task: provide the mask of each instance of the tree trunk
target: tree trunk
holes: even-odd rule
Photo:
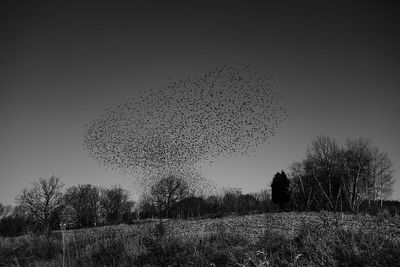
[[[353,182],[352,194],[351,198],[351,202],[350,207],[352,212],[355,212],[356,207],[357,193],[358,193],[357,190],[358,182],[361,170],[361,167],[358,168],[357,174]]]

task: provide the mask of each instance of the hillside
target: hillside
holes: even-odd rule
[[[269,213],[243,216],[229,216],[224,218],[196,220],[165,220],[161,228],[157,220],[148,220],[139,224],[111,226],[60,232],[54,232],[50,235],[44,236],[31,235],[14,238],[2,238],[0,244],[0,264],[9,266],[24,265],[34,262],[39,266],[66,266],[169,266],[228,266],[264,266],[280,264],[303,266],[357,264],[375,266],[393,266],[400,261],[400,219],[396,217],[349,215],[333,213]]]

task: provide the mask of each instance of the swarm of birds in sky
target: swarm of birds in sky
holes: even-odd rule
[[[249,65],[233,66],[222,65],[200,76],[174,81],[160,88],[133,92],[133,97],[124,103],[118,104],[106,110],[88,126],[84,139],[84,144],[91,157],[109,167],[149,176],[167,171],[188,168],[196,164],[207,163],[219,158],[227,158],[240,154],[247,154],[253,152],[259,145],[264,143],[275,134],[279,123],[286,118],[286,112],[281,99],[272,89],[271,77],[252,69]]]

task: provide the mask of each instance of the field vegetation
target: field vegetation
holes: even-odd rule
[[[377,216],[359,215],[325,212],[304,213],[288,212],[286,213],[272,213],[237,216],[228,216],[223,218],[190,220],[163,220],[162,224],[157,220],[148,219],[132,225],[118,225],[84,229],[59,231],[41,235],[32,234],[16,237],[0,238],[0,265],[9,266],[275,266],[279,265],[293,266],[396,266],[400,261],[400,218],[384,213]]]

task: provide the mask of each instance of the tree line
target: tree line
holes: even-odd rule
[[[72,186],[63,191],[64,186],[59,177],[53,176],[48,179],[41,178],[32,184],[30,188],[23,189],[16,199],[17,206],[13,208],[0,205],[0,235],[17,235],[32,231],[45,231],[68,228],[77,228],[124,223],[130,224],[142,219],[155,218],[210,218],[219,217],[229,214],[243,214],[267,212],[281,210],[310,211],[331,210],[329,211],[357,212],[360,208],[372,203],[381,202],[391,194],[394,182],[393,165],[386,153],[382,152],[368,139],[349,139],[341,147],[332,137],[318,136],[310,145],[303,160],[292,164],[289,169],[288,175],[283,171],[276,173],[272,180],[271,188],[265,188],[256,193],[242,194],[241,189],[227,188],[217,193],[207,192],[202,185],[187,177],[168,173],[163,175],[142,192],[140,199],[136,202],[130,200],[128,192],[120,186],[105,188],[94,186],[89,184]]]
[[[119,224],[132,224],[142,219],[175,218],[185,219],[190,218],[210,218],[219,217],[229,214],[248,214],[252,212],[264,212],[276,208],[272,202],[270,192],[266,189],[257,193],[247,194],[242,194],[241,190],[230,188],[217,195],[198,195],[183,178],[174,176],[166,176],[153,185],[150,190],[143,194],[137,202],[130,200],[128,191],[119,186],[108,188],[97,187],[89,184],[72,186],[63,191],[64,186],[59,177],[53,176],[47,179],[40,178],[39,181],[33,182],[30,188],[23,189],[16,199],[17,206],[13,207],[0,205],[0,236],[14,236],[34,232],[41,232],[54,230],[90,227]]]
[[[135,203],[129,199],[129,195],[127,191],[120,186],[114,186],[110,188],[104,188],[95,186],[88,184],[68,187],[63,193],[64,186],[59,177],[53,176],[47,179],[40,178],[39,181],[33,182],[31,188],[24,188],[16,198],[17,205],[13,208],[9,206],[1,206],[0,211],[7,210],[7,212],[0,212],[0,235],[9,236],[24,234],[30,232],[39,232],[69,228],[79,228],[121,223],[123,222],[128,223],[133,220],[132,215],[132,209]]]

